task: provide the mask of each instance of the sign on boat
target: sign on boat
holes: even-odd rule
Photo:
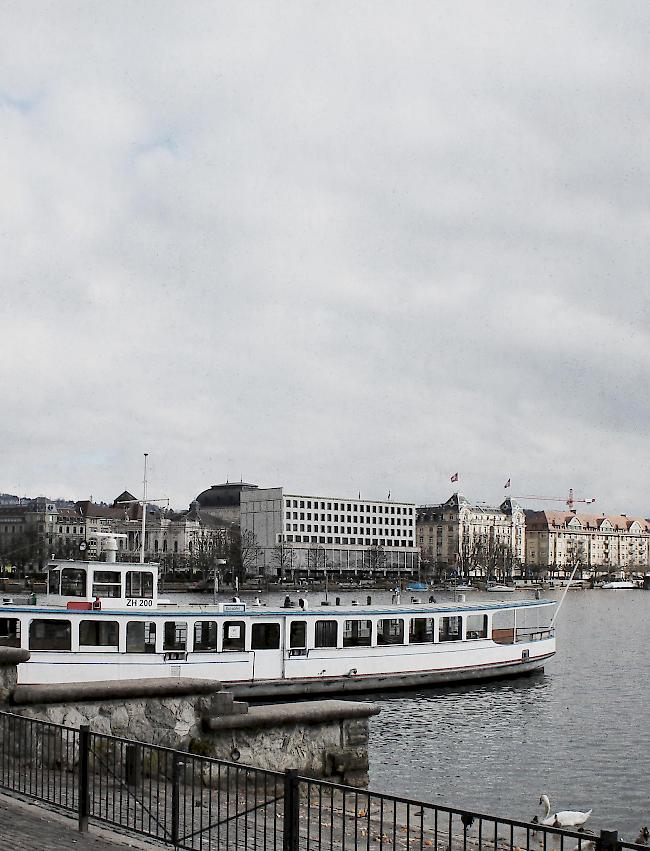
[[[555,651],[553,616],[555,601],[534,600],[461,604],[403,604],[309,608],[304,599],[299,606],[249,608],[237,599],[215,605],[166,605],[158,596],[158,565],[154,563],[124,563],[115,561],[115,541],[106,540],[106,562],[52,560],[48,566],[46,605],[4,605],[0,613],[0,645],[21,647],[30,651],[30,660],[19,667],[20,683],[52,683],[168,676],[218,679],[241,696],[263,697],[384,690],[527,674],[541,670]]]

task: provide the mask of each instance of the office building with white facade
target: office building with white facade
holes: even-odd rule
[[[253,539],[258,549],[256,563],[259,572],[279,577],[329,574],[352,577],[409,576],[417,575],[419,558],[415,530],[416,511],[414,503],[379,501],[288,493],[282,488],[259,489],[241,493],[241,535]]]

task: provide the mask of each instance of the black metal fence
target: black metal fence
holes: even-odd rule
[[[79,830],[86,830],[90,819],[164,842],[179,849],[233,851],[363,851],[386,848],[446,851],[598,851],[647,850],[646,846],[619,840],[617,833],[603,831],[598,837],[586,831],[566,830],[409,800],[300,776],[295,772],[270,771],[91,732],[86,726],[78,730],[2,712],[0,716],[0,787],[78,814]]]

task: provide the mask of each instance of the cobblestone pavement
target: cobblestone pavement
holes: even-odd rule
[[[163,845],[147,842],[98,827],[91,823],[88,833],[79,833],[75,819],[61,814],[42,806],[0,793],[0,851],[71,851],[76,848],[82,851],[108,851],[108,849],[164,849]]]

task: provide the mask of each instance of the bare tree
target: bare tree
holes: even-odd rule
[[[328,563],[326,549],[321,544],[313,543],[306,552],[307,562],[307,571],[311,570],[316,571],[320,570],[327,571]]]
[[[368,560],[368,565],[371,572],[376,572],[384,570],[387,563],[387,557],[383,547],[380,545],[373,545],[367,550]]]
[[[279,571],[279,576],[283,577],[288,574],[293,575],[295,567],[296,552],[293,546],[287,542],[281,539],[273,549],[272,562]]]
[[[249,573],[257,573],[258,563],[263,551],[258,542],[257,536],[251,530],[243,530],[238,533],[233,535],[231,539],[231,544],[229,552],[229,564],[234,574],[241,582]]]
[[[193,571],[199,571],[203,582],[213,579],[217,568],[218,559],[226,558],[228,552],[226,538],[222,530],[215,530],[202,528],[193,534],[191,554],[188,558],[189,565]]]

